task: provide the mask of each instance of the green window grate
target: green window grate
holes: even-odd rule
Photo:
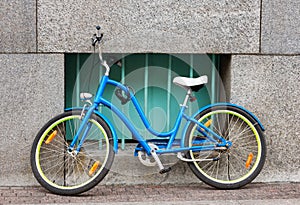
[[[219,101],[219,88],[220,84],[219,75],[220,55],[188,54],[132,54],[128,55],[122,54],[105,54],[103,58],[107,60],[111,67],[110,78],[123,83],[133,88],[136,92],[136,96],[151,124],[153,128],[159,131],[167,131],[172,128],[179,110],[179,104],[183,102],[186,92],[185,90],[173,84],[172,81],[175,76],[196,77],[203,75],[207,75],[209,80],[208,84],[198,92],[194,94],[197,99],[194,103],[189,103],[188,115],[194,113],[202,106]],[[80,92],[89,92],[95,95],[101,76],[105,73],[99,63],[97,54],[65,54],[65,108],[82,106],[79,97]],[[145,129],[134,107],[130,102],[122,106],[114,94],[114,86],[109,86],[105,89],[104,96],[118,106],[135,125],[143,136],[148,139],[152,137]],[[125,145],[125,140],[132,139],[130,132],[114,114],[107,108],[101,107],[99,109],[115,126],[118,136],[122,143],[122,149]],[[181,134],[181,130],[179,130],[179,135]]]

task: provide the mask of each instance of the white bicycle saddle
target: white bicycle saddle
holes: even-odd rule
[[[180,77],[181,76],[173,78],[173,83],[186,89],[192,89],[194,91],[198,91],[202,86],[208,82],[208,77],[206,75],[196,78]]]

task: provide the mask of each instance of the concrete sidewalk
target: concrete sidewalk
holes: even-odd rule
[[[235,205],[258,205],[265,204],[267,205],[300,204],[300,183],[252,183],[245,187],[237,190],[218,190],[203,184],[181,185],[121,185],[115,186],[111,185],[107,186],[99,185],[89,191],[78,196],[59,196],[50,193],[42,187],[0,187],[0,204],[86,204],[94,204],[127,205],[131,204],[136,205],[138,204],[151,205],[157,204],[162,205],[174,205],[183,204],[188,205],[220,204],[224,205],[228,204]]]

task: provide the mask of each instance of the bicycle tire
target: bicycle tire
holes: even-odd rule
[[[81,148],[79,153],[75,155],[67,150],[76,132],[81,121],[81,111],[68,111],[53,118],[40,130],[35,139],[32,146],[30,159],[33,173],[38,182],[46,189],[53,193],[61,195],[76,195],[89,190],[98,184],[106,175],[111,167],[114,157],[112,134],[106,122],[101,118],[95,114],[92,115],[89,121],[92,124],[90,130]]]
[[[254,180],[263,168],[266,156],[266,144],[263,132],[256,120],[245,111],[236,107],[219,105],[207,109],[196,115],[195,119],[200,122],[207,125],[219,135],[232,142],[232,146],[225,151],[218,150],[202,151],[194,152],[189,150],[186,154],[186,157],[190,159],[201,159],[202,161],[187,162],[192,171],[200,180],[209,185],[219,189],[236,189],[244,186]],[[185,146],[193,146],[193,142],[197,139],[203,142],[203,145],[210,144],[205,139],[196,128],[197,127],[195,123],[191,123],[187,129],[185,141]],[[208,159],[212,161],[204,161]],[[207,124],[206,122],[210,120]]]

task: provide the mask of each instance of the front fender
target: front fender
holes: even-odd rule
[[[195,118],[197,114],[198,114],[209,108],[211,108],[217,106],[225,106],[238,108],[244,111],[252,117],[258,124],[262,130],[263,131],[265,131],[265,129],[264,127],[257,117],[252,113],[248,110],[241,106],[235,104],[229,103],[214,103],[216,104],[211,104],[204,107],[197,111],[192,117],[193,118]],[[181,144],[182,148],[184,145],[184,140],[188,127],[189,126],[191,122],[187,122],[182,133]]]
[[[109,127],[109,128],[111,131],[113,138],[114,145],[113,145],[114,147],[113,148],[115,153],[119,152],[118,151],[118,137],[115,129],[110,121],[103,115],[97,110],[94,110],[94,113],[105,121]],[[72,108],[66,108],[65,111],[80,110],[80,111],[84,108],[82,107],[74,107]]]

